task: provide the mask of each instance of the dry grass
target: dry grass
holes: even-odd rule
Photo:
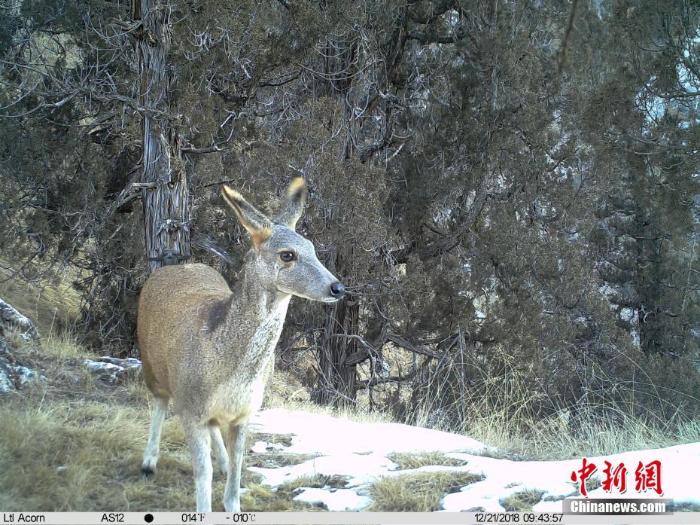
[[[387,456],[390,460],[398,465],[398,470],[406,470],[415,469],[426,466],[438,465],[443,466],[464,466],[468,462],[458,459],[448,457],[444,453],[435,451],[418,454],[398,453],[393,453]]]
[[[301,488],[343,487],[347,484],[346,478],[339,476],[327,476],[317,475],[315,476],[303,476],[279,486],[276,490],[257,484],[248,484],[247,490],[241,497],[242,506],[245,510],[274,512],[287,511],[321,511],[323,507],[312,505],[302,502],[294,501],[294,497],[299,493]]]
[[[248,490],[240,497],[243,510],[254,511],[278,512],[285,511],[321,511],[323,507],[296,501],[292,499],[299,493],[301,488],[320,488],[328,486],[343,486],[346,482],[344,478],[323,476],[304,476],[279,486],[276,490],[257,484],[248,484]]]
[[[276,396],[268,397],[267,392],[263,408],[282,408],[290,410],[298,410],[314,414],[323,414],[347,419],[361,423],[388,423],[395,422],[390,415],[376,411],[371,411],[361,408],[338,408],[330,406],[322,406],[309,401],[300,401],[292,399],[285,400]]]
[[[319,456],[306,454],[298,454],[279,452],[280,453],[272,452],[264,454],[250,455],[247,462],[248,466],[264,468],[278,468],[286,466],[297,465],[313,459]]]
[[[532,511],[532,507],[540,501],[544,492],[535,490],[525,490],[513,494],[502,500],[501,503],[506,511],[523,512],[527,512]]]
[[[416,408],[409,418],[417,425],[466,434],[502,451],[501,457],[550,460],[596,455],[608,455],[630,450],[657,448],[700,441],[700,421],[681,419],[682,409],[677,409],[678,418],[673,421],[658,418],[654,420],[635,416],[635,392],[633,388],[628,389],[628,400],[582,404],[572,408],[562,407],[552,415],[544,418],[532,408],[549,403],[530,388],[530,378],[511,361],[515,358],[504,354],[505,370],[501,379],[486,375],[476,379],[483,388],[459,390],[465,393],[450,406],[442,406],[438,401],[454,395],[454,386],[447,374],[436,374],[429,388],[432,396],[424,398],[424,405]],[[620,391],[624,389],[610,378],[610,384]],[[462,421],[462,428],[454,428],[454,421]]]
[[[602,408],[588,407],[579,411],[575,423],[568,420],[565,413],[538,420],[534,415],[514,421],[503,411],[481,412],[481,416],[472,418],[467,434],[504,451],[503,457],[513,457],[548,460],[588,456],[617,454],[624,451],[656,448],[700,441],[700,423],[696,421],[683,422],[673,431],[640,418],[632,416],[621,410],[611,411],[610,407]]]
[[[0,419],[14,423],[0,426],[0,507],[7,510],[62,511],[119,510],[167,510],[192,508],[189,459],[172,421],[164,428],[163,455],[159,466],[158,483],[146,483],[140,477],[141,451],[147,435],[146,414],[129,407],[101,402],[46,402],[35,406],[21,402],[5,404],[0,410]]]
[[[0,406],[0,442],[0,506],[3,510],[64,511],[162,511],[191,510],[194,505],[194,491],[190,459],[181,424],[176,418],[168,418],[164,426],[158,469],[154,480],[144,481],[140,473],[141,454],[147,438],[149,415],[147,406],[134,406],[132,402],[133,391],[140,392],[135,383],[108,387],[97,384],[80,384],[77,389],[86,389],[83,396],[66,396],[51,385],[55,377],[49,377],[48,384],[35,384],[32,390],[22,390],[22,396],[14,395]],[[275,490],[259,485],[258,475],[245,470],[242,484],[249,489],[242,496],[242,509],[252,511],[315,510],[312,506],[292,501],[294,489],[300,486],[317,486],[322,481],[299,480]],[[214,511],[223,511],[224,476],[215,469],[213,492]],[[252,465],[268,455],[249,455],[245,460]],[[295,456],[287,459],[279,457],[275,461],[291,463],[307,459]]]
[[[46,339],[41,347],[14,348],[13,354],[25,364],[42,372],[48,380],[25,387],[18,393],[5,398],[0,409],[0,507],[8,510],[63,511],[153,510],[192,509],[194,499],[189,453],[186,449],[181,425],[173,417],[167,420],[163,430],[162,453],[155,482],[145,482],[140,475],[141,456],[148,432],[148,407],[137,378],[118,386],[107,385],[96,379],[82,364],[83,350],[68,338]],[[220,479],[215,488],[220,494],[224,490]]]
[[[41,511],[182,510],[192,509],[194,498],[190,460],[180,422],[169,417],[164,428],[161,460],[156,478],[148,483],[140,479],[139,467],[148,429],[150,395],[140,378],[130,378],[118,386],[107,385],[96,379],[81,365],[86,352],[67,335],[57,336],[50,334],[39,347],[25,346],[13,352],[22,363],[41,371],[48,379],[4,400],[0,410],[0,421],[13,423],[0,425],[0,508],[11,510],[29,509]],[[537,422],[532,428],[533,443],[517,435],[506,419],[496,412],[481,418],[471,430],[472,435],[510,440],[532,455],[545,455],[555,449],[563,455],[592,455],[599,449],[642,447],[643,441],[654,438],[639,421],[628,421],[628,433],[618,433],[599,418],[576,438],[572,438],[567,419],[562,417]],[[371,510],[390,511],[436,511],[443,495],[482,478],[469,473],[439,472],[410,474],[380,479],[372,486],[371,494],[375,501]],[[244,484],[248,489],[242,496],[243,509],[254,511],[315,510],[319,508],[292,500],[299,487],[343,486],[344,479],[303,478],[274,490],[263,486],[249,472],[244,475]],[[403,469],[413,469],[428,465],[459,465],[463,463],[437,452],[422,454],[395,454],[389,457]],[[248,465],[275,466],[307,461],[311,456],[272,453],[247,457]],[[518,493],[505,502],[514,509],[528,507],[535,494]],[[214,510],[222,510],[223,478],[217,471],[214,486]],[[250,436],[251,441],[263,440],[289,446],[291,436],[258,434]],[[384,416],[359,412],[351,415],[358,421],[387,420]],[[698,423],[687,426],[686,440],[697,439],[700,429]],[[316,407],[312,411],[337,414],[333,411]]]
[[[440,510],[440,502],[444,495],[456,491],[469,484],[482,480],[483,476],[465,472],[426,472],[415,474],[381,478],[372,485],[370,492],[373,502],[369,510],[387,512],[423,512]]]
[[[107,385],[93,378],[82,366],[83,350],[66,337],[47,339],[44,347],[23,347],[15,352],[27,365],[41,369],[48,379],[8,398],[0,409],[0,420],[13,423],[0,425],[0,508],[9,510],[64,511],[105,511],[186,510],[193,508],[194,496],[190,458],[179,421],[169,417],[164,425],[161,456],[154,480],[144,481],[140,475],[141,454],[147,437],[149,397],[140,379],[130,379],[119,385]],[[372,490],[379,497],[374,510],[435,510],[443,494],[481,478],[467,473],[422,473],[417,475],[379,480]],[[344,487],[348,480],[340,476],[316,476],[298,479],[274,489],[260,485],[256,475],[246,470],[243,481],[242,508],[251,511],[306,511],[323,509],[292,500],[302,487]],[[247,464],[289,464],[309,460],[311,456],[274,454],[248,456]],[[214,510],[222,510],[223,476],[216,471],[213,489]],[[406,465],[443,460],[437,455],[421,455],[414,458],[407,456],[398,458]],[[262,440],[288,445],[290,436],[251,435],[251,441]]]
[[[69,284],[78,274],[72,269],[66,269],[62,278],[53,280],[43,279],[38,284],[25,282],[15,279],[3,280],[12,275],[13,271],[4,269],[13,267],[6,260],[0,258],[0,296],[24,314],[34,321],[42,335],[52,332],[56,326],[69,326],[79,315],[80,298],[78,292]]]
[[[194,505],[194,491],[190,459],[181,423],[171,416],[165,422],[157,473],[153,480],[143,481],[140,472],[141,457],[148,433],[150,396],[140,377],[130,378],[120,385],[109,385],[95,378],[81,363],[87,353],[68,336],[46,338],[41,346],[22,346],[13,349],[13,355],[24,364],[40,371],[48,380],[23,387],[21,391],[4,398],[0,410],[0,496],[0,506],[3,510],[64,511],[92,511],[191,510]],[[243,509],[252,511],[319,510],[312,506],[292,501],[294,488],[314,482],[302,480],[276,490],[259,486],[259,476],[245,470],[242,485],[249,488],[242,497]],[[213,492],[214,510],[223,511],[224,476],[215,469]],[[291,464],[309,459],[300,455],[284,458],[282,454],[273,454],[275,462]],[[253,435],[249,439],[286,443],[289,436]],[[268,455],[248,455],[247,462],[263,461]]]
[[[290,481],[280,486],[278,490],[285,492],[294,493],[301,488],[342,488],[346,486],[348,482],[348,477],[337,475],[331,476],[318,474],[313,476],[303,476]]]
[[[58,361],[62,364],[87,358],[95,358],[95,355],[87,350],[77,342],[76,337],[70,331],[61,331],[60,333],[55,330],[52,330],[47,333],[43,334],[41,339],[40,350],[45,356],[50,357]]]
[[[257,484],[249,484],[245,492],[241,496],[241,506],[244,511],[255,512],[273,512],[296,511],[298,512],[320,510],[320,509],[302,502],[293,501],[293,494],[283,491],[273,490],[269,487]]]
[[[289,372],[284,370],[276,369],[267,387],[265,395],[265,402],[266,406],[278,407],[281,406],[289,406],[289,404],[310,404],[310,398],[308,390]]]

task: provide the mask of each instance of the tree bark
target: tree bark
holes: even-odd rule
[[[358,339],[352,336],[359,333],[359,300],[349,293],[340,302],[327,308],[326,320],[324,330],[323,341],[319,356],[320,378],[315,401],[323,405],[346,406],[354,405],[356,401],[356,363],[348,363],[348,357],[358,352]],[[334,271],[342,273],[343,258],[338,254],[335,258]],[[338,337],[339,333],[349,337]]]
[[[141,30],[136,33],[136,47],[139,63],[139,101],[143,110],[143,168],[142,183],[147,184],[142,189],[145,235],[145,250],[150,272],[165,265],[185,262],[191,256],[190,233],[190,204],[186,172],[182,160],[180,142],[170,110],[172,106],[171,87],[172,78],[167,66],[167,59],[171,41],[171,7],[166,0],[132,0],[132,12],[135,22],[140,22]]]
[[[330,312],[326,317],[326,323],[324,333],[324,343],[320,355],[321,383],[318,391],[317,402],[327,405],[342,406],[354,405],[356,401],[356,363],[350,364],[346,363],[348,356],[358,353],[358,341],[353,338],[334,337],[339,333],[354,334],[358,333],[359,307],[359,302],[349,295],[344,300],[329,308]]]

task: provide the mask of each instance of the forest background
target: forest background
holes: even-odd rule
[[[311,193],[299,231],[314,242],[320,259],[348,286],[347,299],[333,307],[293,299],[277,352],[277,369],[294,390],[316,403],[381,411],[400,421],[477,434],[536,435],[539,429],[566,428],[568,434],[636,425],[674,436],[700,415],[700,341],[698,241],[700,116],[700,7],[694,1],[570,0],[377,0],[328,1],[4,0],[0,6],[0,251],[3,296],[9,300],[20,282],[54,293],[57,304],[69,296],[79,298],[74,308],[25,312],[38,318],[44,332],[67,333],[101,354],[138,356],[134,338],[136,300],[148,273],[161,265],[198,261],[213,265],[232,283],[249,244],[244,231],[227,212],[218,192],[222,181],[232,185],[263,210],[273,210],[293,176],[305,176]]]

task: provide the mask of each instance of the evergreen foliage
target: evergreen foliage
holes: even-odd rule
[[[0,237],[1,263],[13,265],[12,278],[38,281],[73,267],[84,303],[78,329],[89,343],[121,354],[131,351],[136,296],[149,268],[144,249],[143,211],[138,199],[148,189],[128,190],[134,182],[143,182],[143,118],[152,115],[170,148],[174,169],[187,174],[192,258],[211,264],[232,280],[248,244],[243,231],[225,213],[217,191],[222,180],[238,188],[264,209],[273,209],[288,180],[301,174],[309,181],[309,204],[299,229],[314,242],[321,259],[348,286],[348,300],[338,309],[294,301],[279,348],[281,365],[302,367],[295,350],[306,349],[318,359],[312,374],[296,371],[319,402],[339,404],[365,402],[414,421],[429,413],[428,423],[464,428],[470,399],[487,396],[493,409],[539,417],[585,407],[625,407],[637,415],[666,420],[697,416],[700,409],[698,276],[700,45],[700,10],[695,2],[529,0],[522,2],[448,0],[317,2],[290,0],[211,2],[164,0],[152,1],[154,13],[168,12],[169,46],[163,69],[168,99],[143,107],[137,43],[152,38],[126,3],[10,0],[0,23]]]

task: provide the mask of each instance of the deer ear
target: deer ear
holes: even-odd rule
[[[307,192],[305,181],[303,177],[295,177],[288,187],[286,200],[280,211],[275,218],[275,222],[285,225],[292,229],[294,229],[298,220],[301,216],[304,208]]]
[[[251,236],[253,243],[256,248],[270,237],[272,233],[272,223],[266,216],[245,200],[240,193],[226,185],[223,185],[221,193],[224,199],[234,211],[238,219]]]

